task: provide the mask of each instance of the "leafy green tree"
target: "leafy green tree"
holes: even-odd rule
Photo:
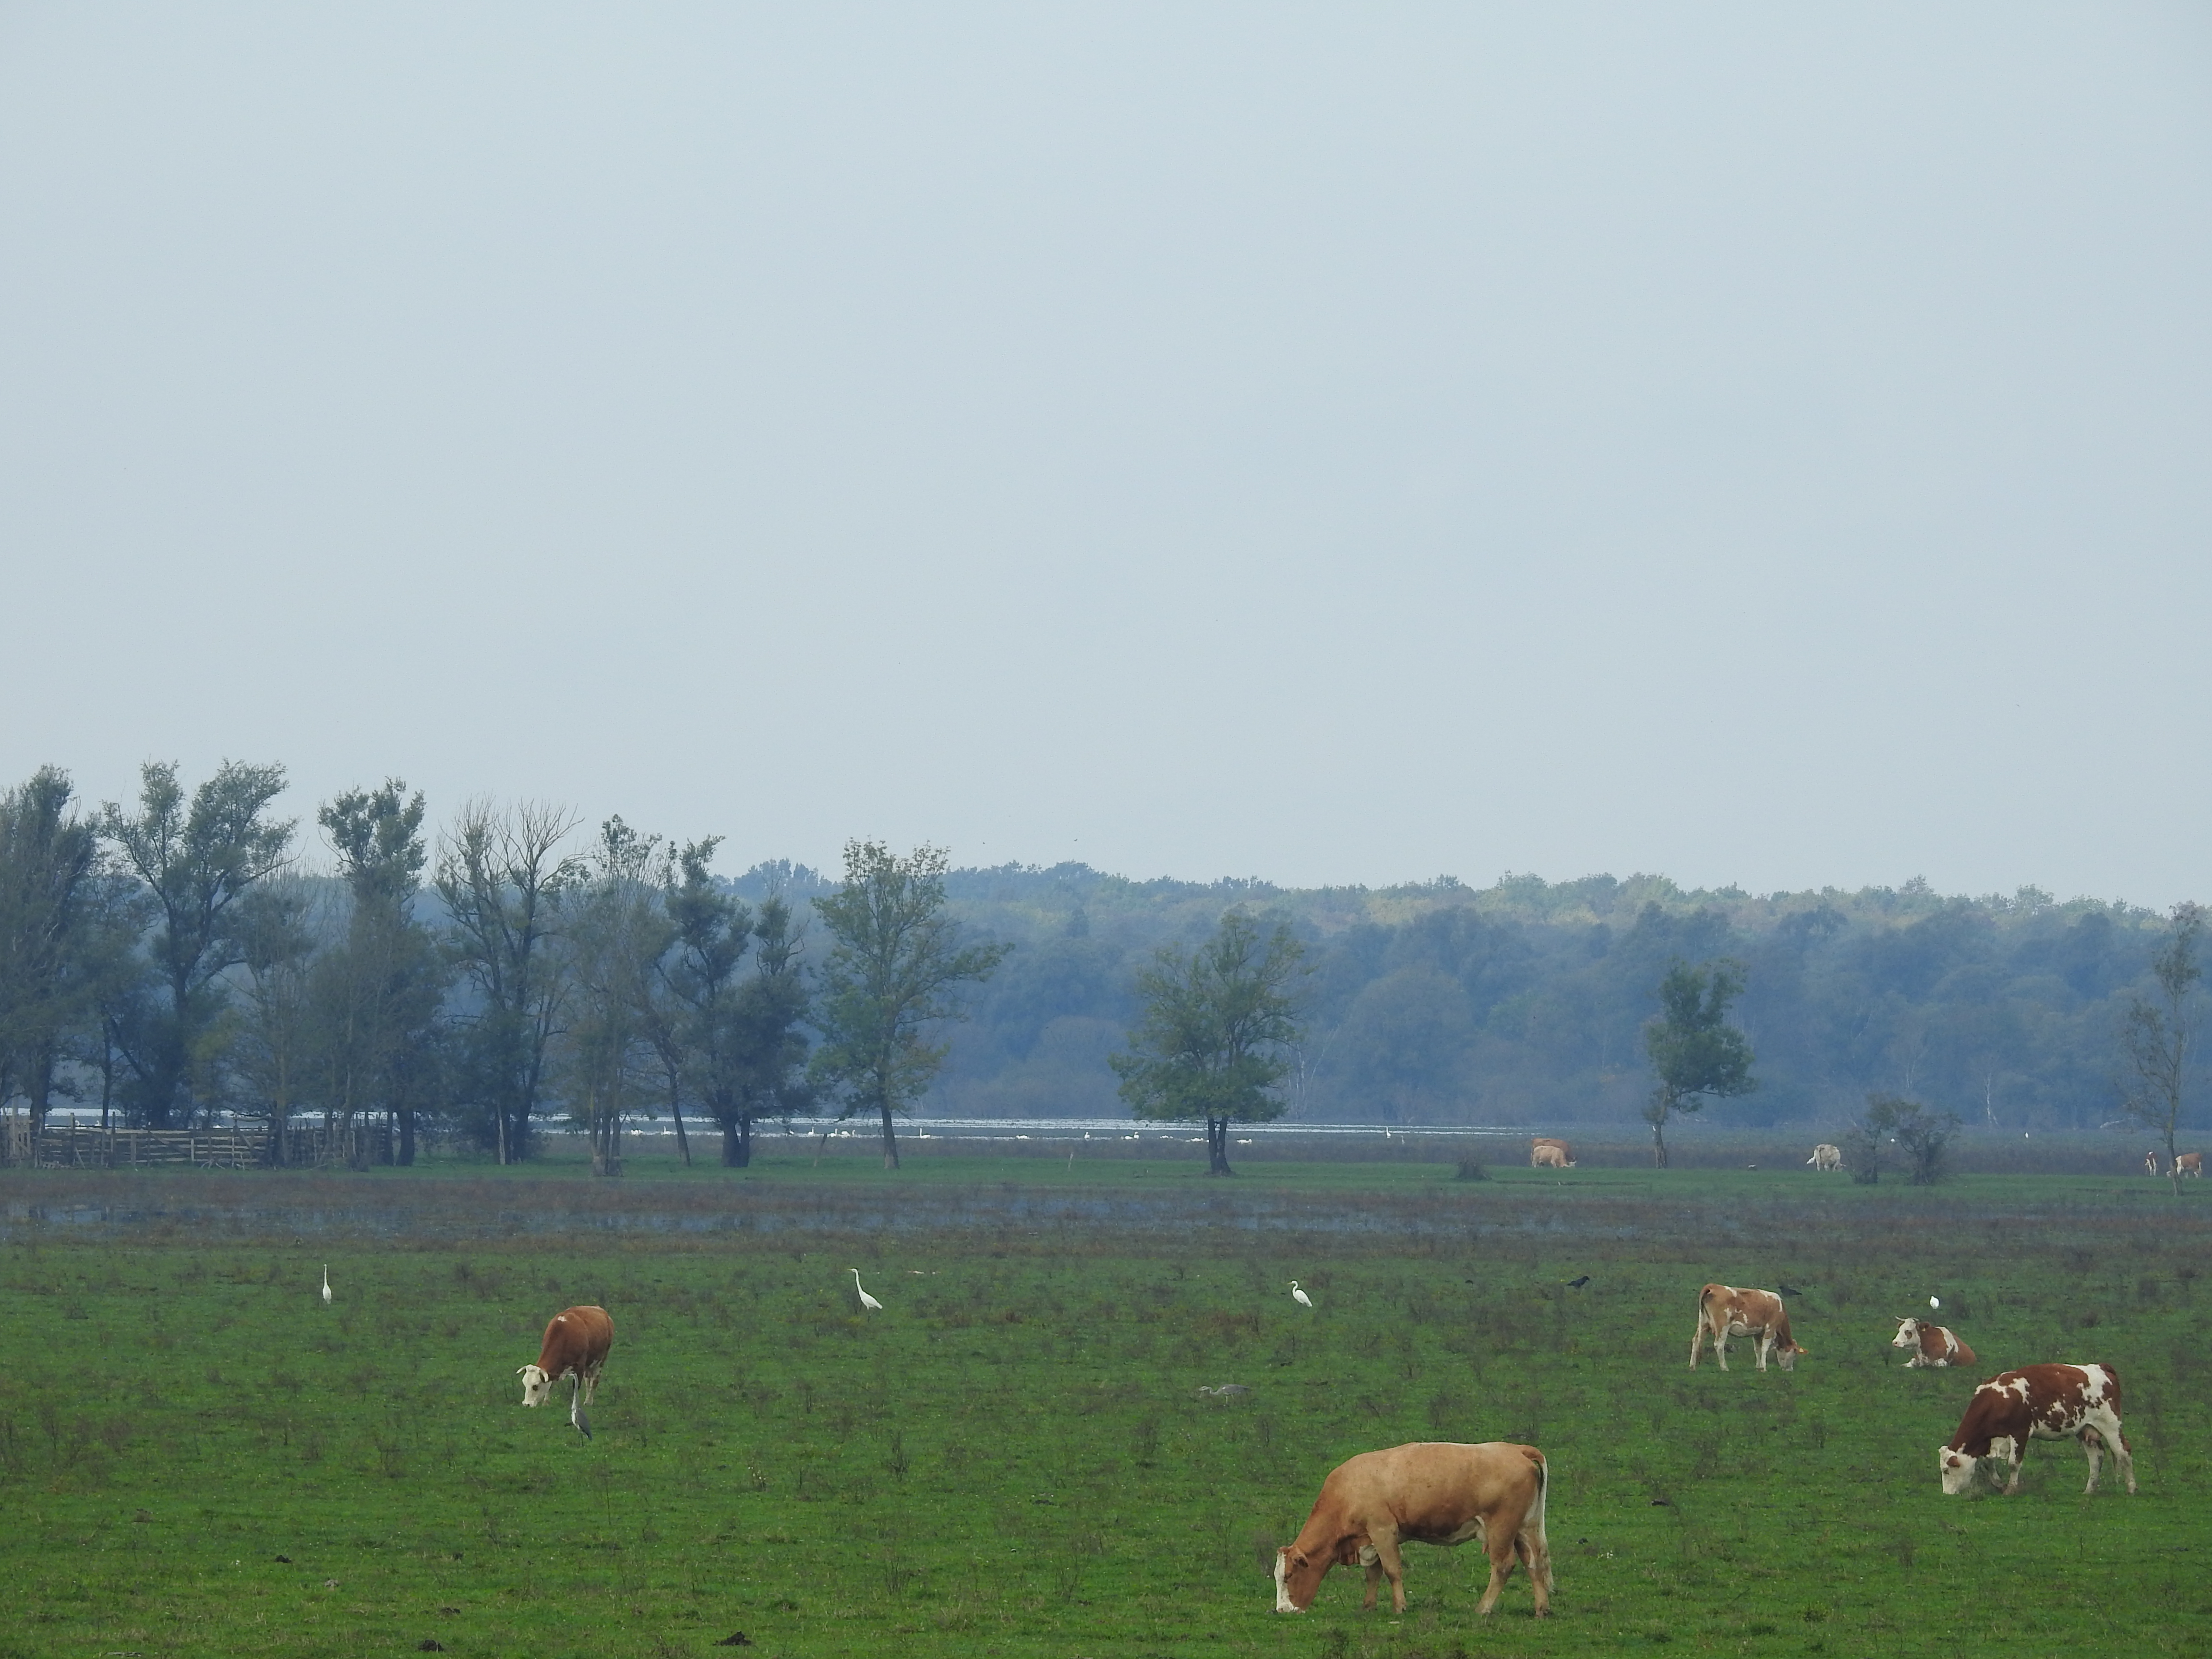
[[[541,1107],[551,1047],[561,1029],[569,993],[569,966],[562,937],[564,900],[585,877],[584,864],[559,852],[574,821],[561,809],[528,803],[504,810],[478,800],[465,806],[453,829],[441,839],[434,885],[448,916],[447,950],[470,993],[459,1028],[457,1083],[477,1114],[477,1133],[503,1164],[522,1161],[530,1154],[532,1122]]]
[[[1303,968],[1304,947],[1285,924],[1263,936],[1258,923],[1241,910],[1224,915],[1212,938],[1193,951],[1173,944],[1161,948],[1137,981],[1143,1012],[1128,1036],[1128,1050],[1109,1060],[1134,1116],[1146,1121],[1205,1122],[1210,1175],[1231,1176],[1227,1150],[1230,1124],[1273,1121],[1286,1109],[1277,1088],[1291,1067],[1291,1050],[1303,1036],[1294,992]]]
[[[286,783],[284,768],[226,762],[187,799],[174,763],[149,763],[143,769],[139,802],[132,813],[111,802],[101,810],[100,831],[144,885],[155,921],[148,947],[159,992],[118,1025],[123,1054],[131,1073],[126,1094],[137,1121],[154,1129],[174,1127],[217,1103],[228,994],[223,976],[244,960],[233,910],[247,890],[288,864],[294,823],[272,819],[268,810]]]
[[[341,1139],[356,1145],[349,1133],[361,1117],[382,1114],[393,1131],[394,1160],[403,1165],[414,1162],[419,1119],[434,1109],[444,1068],[439,1014],[450,976],[434,938],[413,914],[428,854],[422,834],[426,806],[420,791],[410,796],[404,781],[388,778],[380,787],[345,791],[324,806],[318,817],[335,852],[349,902],[342,938],[319,956],[313,978],[324,1073],[322,1092]]]
[[[679,1084],[722,1128],[722,1162],[727,1168],[749,1166],[753,1125],[763,1117],[790,1116],[811,1108],[814,1096],[805,1074],[809,1044],[803,1030],[808,1006],[801,940],[794,929],[790,907],[778,893],[770,895],[757,915],[716,884],[708,869],[719,841],[712,837],[680,848],[664,901],[677,938],[662,964],[663,984],[679,1017],[670,1020],[663,1064],[670,1070],[672,1098]],[[742,971],[747,950],[753,949],[752,973]]]
[[[2166,1150],[2168,1176],[2176,1196],[2180,1195],[2176,1139],[2183,1114],[2191,1056],[2203,1025],[2198,949],[2206,915],[2202,906],[2186,902],[2173,906],[2166,930],[2151,959],[2155,994],[2130,995],[2123,1016],[2121,1103],[2124,1114],[2137,1125],[2160,1136]]]
[[[925,1092],[945,1055],[945,1046],[928,1041],[931,1032],[965,1014],[957,988],[988,979],[1011,946],[1000,944],[960,945],[958,924],[944,913],[949,854],[926,843],[903,860],[877,842],[854,841],[845,846],[845,879],[838,892],[817,900],[814,907],[834,941],[823,975],[819,1018],[823,1040],[811,1067],[817,1080],[837,1097],[840,1120],[872,1113],[879,1120],[886,1169],[899,1168],[894,1120]]]
[[[561,1044],[573,1115],[587,1133],[594,1176],[620,1175],[622,1123],[647,1092],[646,1076],[655,1058],[654,1030],[659,965],[676,933],[661,903],[666,860],[658,836],[641,836],[617,816],[605,822],[585,878],[567,897],[574,1002]]]
[[[1843,1146],[1855,1183],[1877,1185],[1890,1148],[1896,1147],[1911,1185],[1932,1185],[1946,1177],[1948,1147],[1960,1121],[1954,1113],[1929,1113],[1917,1103],[1893,1093],[1869,1094],[1866,1109],[1843,1137]]]
[[[236,935],[246,978],[229,1048],[238,1111],[264,1120],[269,1130],[269,1159],[282,1162],[292,1116],[313,1098],[323,1058],[313,984],[317,953],[325,933],[319,896],[312,884],[295,877],[281,876],[259,882],[238,904]]]
[[[67,774],[48,766],[0,798],[0,1107],[21,1097],[27,1103],[33,1135],[45,1123],[72,1031],[94,1015],[100,933],[97,924],[99,849],[95,833],[74,811],[74,792]]]
[[[1657,990],[1662,1011],[1644,1027],[1644,1047],[1657,1080],[1643,1114],[1653,1132],[1656,1164],[1668,1166],[1663,1129],[1673,1115],[1700,1110],[1706,1099],[1741,1096],[1757,1088],[1750,1070],[1754,1057],[1746,1035],[1726,1022],[1730,1003],[1745,989],[1743,970],[1732,961],[1719,958],[1694,968],[1677,959],[1668,969]]]

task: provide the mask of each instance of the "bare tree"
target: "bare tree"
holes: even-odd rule
[[[2197,947],[2206,916],[2203,907],[2190,901],[2174,905],[2165,935],[2150,964],[2157,988],[2154,995],[2133,994],[2124,1014],[2121,1032],[2122,1074],[2119,1087],[2123,1112],[2136,1124],[2160,1136],[2166,1148],[2168,1176],[2177,1198],[2179,1194],[2176,1138],[2183,1113],[2191,1058],[2203,1023]]]
[[[441,838],[434,885],[448,913],[450,950],[473,995],[463,1021],[466,1091],[483,1115],[480,1130],[503,1165],[528,1156],[531,1121],[540,1105],[550,1048],[561,1027],[569,986],[562,937],[564,897],[584,877],[582,864],[558,851],[576,821],[565,809],[531,802],[501,809],[479,799],[464,805],[455,826]]]

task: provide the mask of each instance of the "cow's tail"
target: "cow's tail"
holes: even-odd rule
[[[1547,1595],[1555,1592],[1556,1586],[1550,1558],[1547,1527],[1547,1503],[1548,1486],[1548,1462],[1540,1450],[1531,1447],[1529,1450],[1538,1489],[1528,1516],[1523,1521],[1523,1534],[1534,1546],[1528,1565],[1532,1575],[1541,1571]]]

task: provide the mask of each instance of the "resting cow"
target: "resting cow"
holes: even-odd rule
[[[1278,1550],[1275,1569],[1278,1613],[1304,1613],[1311,1604],[1322,1579],[1332,1565],[1358,1564],[1366,1568],[1365,1609],[1376,1607],[1379,1582],[1387,1574],[1392,1587],[1394,1612],[1403,1613],[1406,1603],[1401,1545],[1408,1541],[1454,1547],[1474,1538],[1483,1541],[1491,1565],[1488,1584],[1477,1608],[1483,1617],[1492,1613],[1516,1558],[1528,1567],[1537,1617],[1547,1616],[1553,1578],[1545,1528],[1547,1472],[1544,1455],[1536,1448],[1507,1443],[1418,1443],[1356,1455],[1331,1472],[1297,1540]]]
[[[1756,1369],[1764,1372],[1771,1352],[1785,1372],[1794,1370],[1794,1358],[1808,1352],[1793,1340],[1786,1309],[1778,1295],[1764,1290],[1736,1288],[1716,1283],[1704,1285],[1698,1299],[1698,1316],[1688,1365],[1696,1370],[1705,1338],[1710,1334],[1721,1369],[1727,1371],[1726,1341],[1729,1335],[1749,1335],[1756,1338]]]
[[[1978,1387],[1955,1436],[1939,1453],[1939,1475],[1944,1492],[1959,1496],[1970,1490],[1982,1458],[2002,1460],[2009,1466],[2009,1481],[2001,1489],[2007,1494],[2018,1492],[2021,1458],[2028,1439],[2079,1439],[2089,1465],[2085,1494],[2094,1492],[2100,1474],[2101,1450],[2110,1448],[2132,1494],[2136,1491],[2131,1454],[2124,1437],[2120,1416],[2121,1385],[2116,1372],[2109,1366],[2045,1364],[2003,1373]]]
[[[599,1376],[611,1349],[613,1333],[611,1316],[599,1306],[577,1306],[555,1316],[545,1329],[538,1362],[519,1368],[524,1388],[523,1405],[533,1407],[544,1402],[555,1382],[565,1377],[572,1381],[572,1422],[589,1438],[591,1433],[580,1409],[592,1400]]]
[[[1569,1169],[1576,1167],[1568,1144],[1563,1140],[1549,1138],[1536,1138],[1532,1142],[1530,1162],[1532,1167]]]
[[[1844,1167],[1840,1148],[1832,1144],[1820,1142],[1813,1150],[1813,1154],[1807,1161],[1808,1165],[1824,1172],[1838,1170]]]
[[[1948,1328],[1916,1317],[1900,1320],[1892,1346],[1916,1350],[1905,1368],[1960,1366],[1973,1366],[1977,1362],[1976,1353]]]

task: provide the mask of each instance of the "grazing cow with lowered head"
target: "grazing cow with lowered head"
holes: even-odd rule
[[[1807,1161],[1808,1164],[1822,1172],[1837,1170],[1843,1167],[1842,1153],[1838,1146],[1828,1143],[1820,1143],[1813,1150],[1813,1154]]]
[[[1568,1169],[1575,1167],[1569,1145],[1563,1140],[1549,1138],[1536,1138],[1532,1142],[1530,1162],[1532,1167]]]
[[[613,1332],[611,1316],[599,1306],[572,1307],[554,1316],[545,1329],[538,1362],[518,1369],[525,1389],[523,1405],[534,1407],[543,1403],[556,1382],[566,1378],[572,1381],[572,1404],[590,1404],[599,1374],[611,1350]]]
[[[1927,1367],[1972,1366],[1978,1362],[1974,1352],[1947,1328],[1917,1317],[1900,1320],[1892,1346],[1916,1350],[1905,1368]]]
[[[1793,1370],[1795,1358],[1809,1352],[1793,1341],[1786,1309],[1778,1295],[1765,1290],[1736,1288],[1716,1283],[1705,1285],[1699,1295],[1698,1323],[1693,1337],[1689,1368],[1696,1370],[1705,1338],[1710,1334],[1721,1370],[1727,1370],[1726,1342],[1729,1335],[1748,1335],[1756,1339],[1756,1369],[1764,1372],[1771,1352],[1784,1371]]]
[[[1366,1568],[1365,1609],[1376,1607],[1380,1578],[1389,1577],[1395,1613],[1402,1613],[1406,1604],[1401,1544],[1410,1541],[1454,1547],[1473,1539],[1482,1540],[1491,1565],[1488,1585],[1477,1607],[1480,1616],[1492,1613],[1516,1558],[1528,1567],[1537,1617],[1547,1616],[1554,1583],[1545,1527],[1547,1471],[1544,1455],[1534,1447],[1510,1443],[1417,1443],[1356,1455],[1331,1472],[1297,1540],[1278,1550],[1275,1569],[1278,1613],[1303,1613],[1311,1605],[1323,1577],[1334,1564]]]
[[[2176,1155],[2174,1161],[2174,1171],[2177,1176],[2186,1176],[2201,1178],[2203,1174],[2201,1153],[2192,1152]]]
[[[2094,1492],[2100,1474],[2100,1451],[2110,1448],[2132,1495],[2136,1490],[2131,1453],[2124,1437],[2120,1416],[2121,1383],[2110,1366],[2045,1364],[2006,1372],[1977,1388],[1955,1436],[1939,1453],[1939,1474],[1944,1492],[1960,1496],[1970,1490],[1983,1458],[2002,1460],[2009,1466],[2009,1481],[2001,1489],[2008,1495],[2019,1491],[2021,1459],[2030,1438],[2079,1439],[2088,1462],[2088,1477],[2084,1494]]]

